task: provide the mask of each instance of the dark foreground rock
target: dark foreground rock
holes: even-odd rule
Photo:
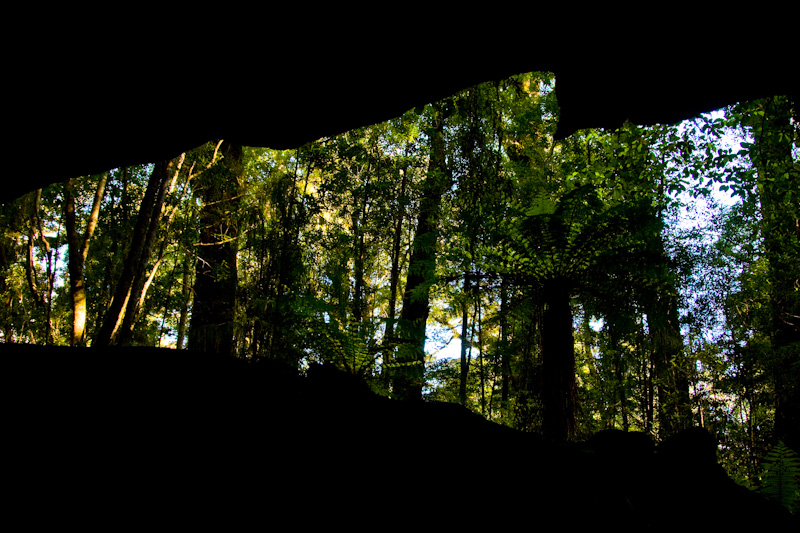
[[[693,430],[655,447],[644,435],[604,432],[580,446],[555,445],[487,421],[459,406],[424,402],[402,403],[378,397],[341,375],[315,367],[303,378],[274,365],[222,359],[186,352],[140,348],[120,348],[103,351],[0,345],[3,399],[3,481],[6,507],[27,525],[75,525],[84,528],[148,527],[267,528],[290,529],[326,527],[446,529],[493,527],[538,530],[610,526],[616,531],[669,531],[684,527],[774,530],[797,526],[782,508],[733,483],[716,463],[714,442],[704,430]]]

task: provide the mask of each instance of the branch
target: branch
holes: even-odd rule
[[[100,206],[104,195],[104,191],[108,177],[108,172],[104,172],[100,177],[95,194],[91,213],[88,221],[81,248],[81,255],[83,262],[85,262],[88,254],[89,244],[98,222]]]

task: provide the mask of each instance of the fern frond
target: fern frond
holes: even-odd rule
[[[766,496],[779,502],[793,513],[800,511],[800,459],[797,454],[780,441],[767,453],[762,463],[763,467],[761,492]]]

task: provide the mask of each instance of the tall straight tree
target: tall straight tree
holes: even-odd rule
[[[76,219],[74,190],[75,180],[71,179],[67,182],[65,204],[65,223],[67,234],[69,283],[73,316],[70,346],[83,345],[85,338],[87,307],[84,268],[88,253],[90,242],[98,221],[100,209],[108,176],[107,171],[99,176],[90,214],[86,224],[86,228],[82,235],[78,231]]]
[[[462,318],[459,399],[462,404],[466,404],[468,376],[470,369],[470,359],[468,351],[469,308],[477,306],[480,298],[480,279],[477,248],[486,236],[486,221],[490,216],[493,201],[498,199],[502,193],[499,152],[496,148],[499,134],[498,105],[498,92],[496,86],[487,84],[467,90],[456,99],[453,129],[454,143],[457,147],[451,155],[451,171],[458,185],[454,200],[455,224],[459,227],[458,234],[460,240],[455,248],[461,252],[459,268],[463,277],[463,287],[461,297]],[[474,332],[476,323],[471,326]]]
[[[408,170],[407,166],[400,171],[401,184],[394,215],[391,254],[390,287],[385,337],[386,343],[383,354],[385,368],[388,369],[392,362],[393,350],[396,339],[395,335],[396,307],[400,276],[401,248],[403,229],[405,223],[406,195]],[[388,388],[392,374],[384,369],[384,385]]]
[[[187,347],[191,350],[210,352],[230,356],[234,350],[234,324],[238,278],[237,263],[239,228],[237,217],[243,185],[243,150],[241,146],[224,140],[219,147],[221,160],[204,173],[195,185],[197,193],[203,204],[200,213],[200,240],[196,245],[197,256],[192,313]]]
[[[659,266],[664,270],[656,275],[662,278],[660,286],[655,294],[650,295],[645,304],[645,309],[652,348],[651,356],[658,399],[659,434],[662,438],[678,432],[690,426],[692,422],[692,416],[689,389],[689,364],[683,352],[683,341],[680,330],[677,296],[666,265],[666,257],[662,256],[664,260]],[[659,251],[663,253],[663,243]]]
[[[426,337],[426,325],[430,310],[430,289],[435,280],[436,254],[442,198],[450,185],[450,179],[446,164],[444,133],[444,111],[440,103],[432,106],[432,120],[428,133],[430,141],[429,164],[419,203],[419,212],[412,247],[398,328],[399,345],[397,355],[394,361],[395,369],[392,383],[394,395],[402,399],[421,399],[424,382],[424,349]]]
[[[692,363],[687,358],[680,329],[678,293],[674,273],[666,249],[666,244],[663,234],[664,224],[663,209],[666,200],[662,189],[665,177],[663,164],[654,160],[651,145],[652,139],[641,129],[630,125],[618,130],[610,147],[614,165],[614,175],[617,186],[622,186],[622,194],[630,201],[636,198],[653,207],[640,210],[638,218],[641,228],[648,230],[640,232],[649,282],[642,282],[635,293],[641,294],[640,299],[646,316],[651,347],[651,360],[658,399],[659,436],[663,438],[687,428],[692,424],[692,415],[689,380]]]
[[[575,348],[573,326],[572,295],[574,288],[574,281],[567,279],[555,278],[544,283],[541,291],[543,304],[541,319],[540,340],[542,359],[542,387],[543,433],[546,437],[559,440],[566,440],[575,434],[575,413],[577,406],[577,388],[575,370]]]
[[[771,364],[775,386],[775,437],[796,450],[800,448],[800,164],[792,154],[798,143],[797,103],[783,95],[751,103],[745,106],[745,119],[753,129],[754,142],[750,149],[750,156],[757,173],[758,194],[761,205],[763,246],[769,266],[768,273],[772,319],[771,334],[773,357]]]
[[[94,341],[94,345],[105,346],[119,342],[118,335],[127,313],[135,313],[139,310],[129,304],[130,299],[139,302],[141,289],[144,285],[147,263],[158,230],[167,189],[170,183],[172,171],[178,164],[177,160],[168,160],[155,163],[138,213],[130,246],[127,252],[121,275],[117,283],[111,303],[106,313],[101,327]],[[130,340],[130,331],[123,333],[124,341]],[[128,321],[132,329],[134,316],[131,316]]]

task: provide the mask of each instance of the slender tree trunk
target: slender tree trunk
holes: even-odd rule
[[[352,321],[355,323],[361,323],[365,315],[366,301],[365,265],[366,245],[366,240],[364,228],[369,210],[371,162],[367,168],[364,186],[363,197],[359,209],[354,213],[352,226],[354,233],[353,235],[355,244],[354,257],[354,284],[352,301],[351,305]]]
[[[68,261],[69,283],[73,315],[70,345],[75,346],[83,341],[83,335],[86,319],[86,301],[85,296],[83,264],[80,257],[81,244],[76,225],[74,188],[75,178],[70,178],[67,183],[65,189],[64,215],[68,246]]]
[[[55,281],[57,270],[54,266],[58,264],[59,249],[61,245],[60,240],[60,227],[53,246],[50,246],[45,235],[42,227],[40,225],[40,237],[45,246],[47,260],[46,269],[47,276],[46,319],[45,344],[50,345],[54,343],[52,318]]]
[[[36,238],[40,237],[45,248],[45,253],[49,255],[49,244],[42,234],[41,223],[39,216],[42,189],[38,189],[32,193],[31,217],[30,219],[27,250],[26,271],[26,277],[32,296],[38,307],[44,307],[45,303],[45,295],[39,291],[35,265],[34,251]]]
[[[610,411],[610,427],[614,427],[616,422],[617,406],[619,406],[622,427],[623,431],[628,431],[629,427],[627,403],[627,394],[625,364],[624,346],[621,339],[622,333],[619,327],[612,322],[608,326],[608,341],[611,349],[604,354],[610,361],[613,373],[613,378],[614,390],[609,391],[613,403],[613,407]]]
[[[400,344],[397,355],[397,362],[393,382],[393,393],[400,399],[420,399],[424,382],[424,348],[426,337],[426,325],[429,312],[430,288],[435,279],[436,249],[438,238],[439,220],[442,197],[451,183],[446,169],[443,122],[440,109],[437,111],[431,131],[431,151],[428,170],[423,189],[416,230],[409,262],[407,278],[399,327],[400,333]]]
[[[680,329],[677,305],[674,294],[666,290],[658,294],[647,311],[648,327],[652,345],[652,355],[655,374],[654,378],[658,402],[657,416],[659,423],[659,436],[663,438],[676,433],[691,426],[692,418],[688,362],[685,357]]]
[[[693,425],[692,405],[690,391],[690,378],[692,370],[692,363],[686,354],[680,329],[677,294],[673,273],[670,267],[663,237],[660,233],[655,233],[649,239],[648,246],[652,255],[658,259],[655,266],[656,278],[661,281],[656,289],[647,300],[645,311],[651,348],[651,356],[653,363],[653,380],[657,403],[656,418],[659,424],[659,437],[663,438],[681,431]],[[661,218],[654,214],[653,222],[661,222]]]
[[[186,337],[187,323],[188,325],[189,305],[192,291],[191,282],[191,265],[189,257],[185,257],[183,263],[183,270],[181,296],[181,305],[179,321],[177,333],[176,345],[176,349],[182,349],[184,345],[184,341]]]
[[[108,176],[107,172],[100,175],[86,229],[82,236],[78,232],[75,212],[74,179],[68,181],[66,187],[65,212],[65,224],[67,233],[68,251],[68,262],[69,280],[73,317],[70,341],[71,346],[84,345],[87,314],[87,307],[84,270],[91,239],[97,224],[101,205]]]
[[[391,374],[388,370],[391,366],[396,341],[395,332],[396,310],[400,270],[402,231],[405,220],[405,202],[407,178],[407,171],[403,170],[401,174],[401,189],[398,198],[398,204],[392,246],[390,281],[390,288],[387,323],[385,336],[386,340],[383,355],[383,374],[385,387],[389,388]]]
[[[500,335],[501,341],[500,345],[501,369],[501,400],[503,412],[503,416],[506,416],[510,395],[511,370],[508,335],[509,331],[508,316],[508,289],[506,280],[502,278],[501,283],[500,324]]]
[[[462,292],[463,297],[462,308],[461,343],[460,352],[460,368],[459,391],[459,403],[462,405],[467,405],[467,386],[470,362],[468,355],[468,350],[469,340],[468,336],[469,326],[469,306],[471,290],[471,277],[469,273],[465,271]]]
[[[645,414],[645,432],[650,435],[654,434],[655,410],[655,385],[653,377],[655,374],[655,363],[651,357],[643,362],[643,377],[645,381],[645,393],[643,410]]]
[[[481,414],[487,417],[485,388],[486,386],[486,380],[484,358],[484,351],[483,338],[482,321],[481,302],[479,294],[479,287],[476,287],[478,293],[475,300],[475,314],[476,318],[473,324],[473,328],[477,323],[478,333],[477,331],[478,345],[478,355],[480,378],[481,408]]]
[[[622,422],[622,428],[625,432],[629,431],[629,422],[627,402],[627,397],[626,376],[623,359],[619,353],[619,356],[615,362],[616,366],[615,371],[615,380],[618,387],[618,399],[620,407]]]
[[[198,259],[196,266],[196,277],[188,344],[190,350],[210,352],[222,355],[232,355],[234,351],[234,323],[238,280],[237,263],[239,228],[237,216],[243,177],[243,147],[224,141],[220,148],[223,159],[217,164],[215,172],[207,173],[203,183],[198,185],[204,205],[200,213],[201,237],[197,247]]]
[[[60,227],[52,247],[44,232],[43,223],[39,215],[41,196],[41,189],[37,189],[33,195],[33,204],[31,216],[31,223],[33,227],[29,233],[28,252],[28,265],[27,272],[29,285],[38,306],[45,307],[46,318],[45,327],[45,344],[49,345],[53,343],[52,313],[53,309],[53,293],[55,285],[55,279],[57,272],[53,265],[58,263],[58,251],[60,247]],[[38,236],[43,250],[46,263],[46,279],[47,283],[46,290],[41,293],[37,287],[36,274],[33,251],[33,240]],[[32,330],[28,329],[31,343],[35,342]]]

